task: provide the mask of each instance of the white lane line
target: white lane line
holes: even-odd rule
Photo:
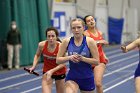
[[[115,54],[113,55],[108,57],[109,59],[114,58],[120,56],[127,55],[124,53],[117,53],[119,54]],[[133,52],[135,51],[129,51],[131,52],[127,53],[128,54]]]
[[[2,79],[0,79],[0,83],[1,82],[12,79],[21,77],[26,75],[30,75],[27,73],[23,73],[25,74],[20,74],[12,76]],[[37,70],[37,72],[43,71],[41,70]],[[111,51],[112,52],[109,51],[109,53],[115,53]],[[116,50],[115,49],[115,51],[116,51]],[[117,49],[117,51],[118,51],[118,50]],[[108,52],[107,51],[107,53],[108,53]]]
[[[42,78],[40,75],[39,77],[31,79],[18,83],[10,85],[9,85],[5,87],[0,88],[0,90],[2,90],[12,87],[18,86],[22,84],[24,84],[30,82],[35,81]]]
[[[108,82],[107,82],[103,85],[105,89],[108,88],[108,87],[113,85],[116,84],[117,81],[117,83],[133,75],[134,71],[132,73],[132,71],[128,73],[123,74],[125,75],[120,75],[119,77],[115,78],[112,80]]]
[[[105,77],[115,73],[125,69],[138,64],[138,61],[134,62],[133,63],[123,67],[119,69],[113,71],[104,75],[103,77]]]
[[[120,82],[115,84],[115,85],[112,86],[103,90],[104,93],[120,85],[134,78],[134,76],[132,76],[128,78],[123,80],[123,81]]]
[[[1,80],[1,81],[8,80],[14,78],[14,76],[11,78],[9,78]],[[17,75],[16,77],[25,76],[23,75]],[[16,84],[13,85],[16,86],[20,83]],[[12,87],[14,86],[10,86],[8,87]],[[0,89],[4,89],[2,88],[0,88]],[[26,84],[26,81],[25,82]],[[28,82],[28,81],[27,80],[27,82]],[[30,81],[29,80],[29,82],[30,82]]]
[[[133,55],[120,59],[117,60],[107,64],[107,66],[114,65],[115,64],[123,61],[128,60],[134,57],[138,57],[139,55],[140,54],[137,54]]]
[[[36,87],[32,89],[25,91],[21,92],[24,93],[29,93],[30,92],[41,88],[41,86],[37,86],[39,87]],[[111,64],[114,64],[118,62],[121,61],[132,58],[137,56],[139,55],[135,55],[131,56],[127,58],[121,60],[115,61],[115,63],[114,62]],[[113,88],[113,85],[112,88],[108,88],[103,91],[105,92]],[[118,51],[117,49],[116,51],[108,53],[108,54],[113,53]],[[114,74],[116,72],[115,70]],[[112,71],[111,73],[113,74]],[[115,86],[114,85],[114,87],[115,87]]]
[[[31,75],[28,73],[23,73],[25,74],[20,74],[11,76],[3,79],[0,79],[0,83],[1,82],[12,79],[21,77],[27,75]],[[43,71],[41,70],[37,70],[37,72]]]
[[[135,62],[129,65],[125,66],[124,67],[111,72],[104,75],[104,77],[108,76],[109,75],[114,74],[114,73],[122,70],[132,66],[138,64],[138,62]],[[28,90],[21,93],[28,93],[28,91],[30,92],[38,89],[36,86],[35,88]],[[39,87],[41,87],[40,85]]]
[[[31,93],[29,92],[37,90],[43,87],[41,86],[37,86],[39,87],[35,87],[31,89],[20,92],[23,93]],[[55,89],[55,86],[53,86],[52,89]],[[55,82],[52,83],[55,84]]]
[[[8,78],[1,79],[0,82],[1,82],[12,79],[21,77],[27,75],[29,75],[29,73],[26,73],[18,75],[8,77]]]
[[[12,79],[21,77],[26,75],[30,75],[27,73],[23,73],[25,74],[16,75],[8,77],[9,78],[0,79],[0,83],[1,82]],[[117,63],[125,60],[130,59],[134,57],[138,56],[138,54],[130,56],[129,57],[117,60],[111,63],[107,64],[107,66],[113,65]],[[37,70],[37,72],[41,71],[43,70]]]
[[[121,50],[120,49],[116,49],[114,50],[113,50],[105,52],[106,55],[112,54],[117,52],[121,52]]]
[[[42,86],[38,86],[38,87],[33,88],[29,90],[21,92],[22,93],[28,93],[32,91],[34,91],[38,89],[42,88]]]
[[[19,93],[30,93],[31,92],[39,89],[43,87],[41,86],[37,86],[39,87],[36,87],[32,89],[30,89]],[[52,89],[55,89],[55,86],[53,86]],[[54,85],[54,82],[53,83]]]

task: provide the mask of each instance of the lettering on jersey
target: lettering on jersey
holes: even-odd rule
[[[51,56],[43,54],[44,57],[50,60],[52,60],[56,59],[56,56]]]
[[[83,53],[82,51],[80,55],[85,56],[87,55],[87,53],[83,51]],[[79,54],[76,52],[69,52],[70,55]]]
[[[82,57],[83,56],[86,56],[88,54],[85,52],[81,52]]]

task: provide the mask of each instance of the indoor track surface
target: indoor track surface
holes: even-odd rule
[[[106,71],[104,75],[103,80],[104,93],[135,93],[134,82],[134,77],[133,75],[136,68],[138,64],[139,58],[138,50],[136,49],[129,52],[125,54],[121,52],[120,47],[119,45],[115,45],[113,46],[109,46],[104,48],[106,54],[109,59],[109,63],[107,65]],[[0,93],[41,93],[41,81],[42,67],[42,63],[40,63],[36,69],[37,72],[40,73],[40,76],[31,75],[24,71],[22,66],[19,70],[14,69],[9,71],[8,70],[4,71],[0,71]],[[54,85],[53,87],[53,92],[51,93],[56,93],[56,90]]]

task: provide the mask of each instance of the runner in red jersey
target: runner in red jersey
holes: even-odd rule
[[[64,82],[66,71],[66,66],[63,64],[59,64],[61,65],[56,64],[56,58],[59,48],[60,42],[57,41],[58,37],[58,31],[53,27],[51,27],[46,30],[46,34],[47,40],[39,42],[37,51],[34,57],[33,65],[30,69],[30,72],[32,72],[35,68],[37,65],[39,59],[42,53],[44,60],[43,70],[42,83],[42,93],[52,93],[52,90],[53,82],[55,79],[56,89],[57,93],[64,93],[64,86],[65,80]]]
[[[100,59],[99,57],[100,61],[100,63],[102,63],[106,64],[108,62],[105,55],[104,51],[102,47],[102,44],[100,43],[103,39],[102,34],[101,36],[102,32],[98,30],[97,31],[97,35],[96,37],[93,33],[92,35],[92,32],[88,30],[87,29],[85,33],[89,34],[89,37],[93,38],[96,42],[97,44],[99,55]],[[94,67],[94,66],[93,65],[93,67]]]
[[[84,20],[88,28],[84,33],[84,35],[88,36],[92,38],[96,41],[98,49],[99,54],[99,58],[100,62],[99,65],[95,66],[93,64],[93,70],[95,82],[96,88],[97,93],[103,93],[102,81],[104,72],[105,72],[106,65],[108,61],[107,57],[105,55],[104,51],[102,47],[102,45],[107,44],[108,44],[108,42],[104,40],[102,36],[102,32],[98,30],[97,29],[95,26],[95,21],[93,16],[89,15],[88,15],[86,16],[85,16]]]
[[[42,53],[44,57],[44,62],[43,73],[44,73],[56,67],[57,66],[59,65],[57,64],[56,63],[56,55],[57,55],[60,43],[58,42],[57,41],[57,45],[54,51],[52,52],[51,52],[45,47],[48,47],[48,41],[46,41],[43,49]],[[66,68],[63,68],[53,73],[53,75],[61,75],[66,73]]]

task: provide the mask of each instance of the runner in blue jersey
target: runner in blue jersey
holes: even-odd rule
[[[134,76],[135,80],[135,85],[136,93],[140,93],[140,58],[139,61],[137,68],[136,68]],[[131,43],[126,46],[121,46],[122,51],[125,53],[135,48],[136,48],[140,49],[140,42],[140,38],[137,39]],[[140,55],[140,50],[139,51],[139,57]]]
[[[86,37],[83,35],[84,29],[85,24],[84,23],[81,19],[73,19],[71,22],[71,28],[73,35],[73,37],[70,37],[63,40],[59,50],[57,56],[56,62],[59,64],[66,63],[64,62],[69,62],[69,68],[70,68],[66,77],[66,84],[65,82],[66,93],[78,93],[78,89],[80,89],[81,93],[95,93],[93,92],[95,88],[94,82],[94,78],[92,70],[92,66],[90,65],[98,65],[99,60],[99,56],[97,47],[95,42],[92,38],[88,37]],[[68,56],[65,56],[65,53],[68,52]]]

